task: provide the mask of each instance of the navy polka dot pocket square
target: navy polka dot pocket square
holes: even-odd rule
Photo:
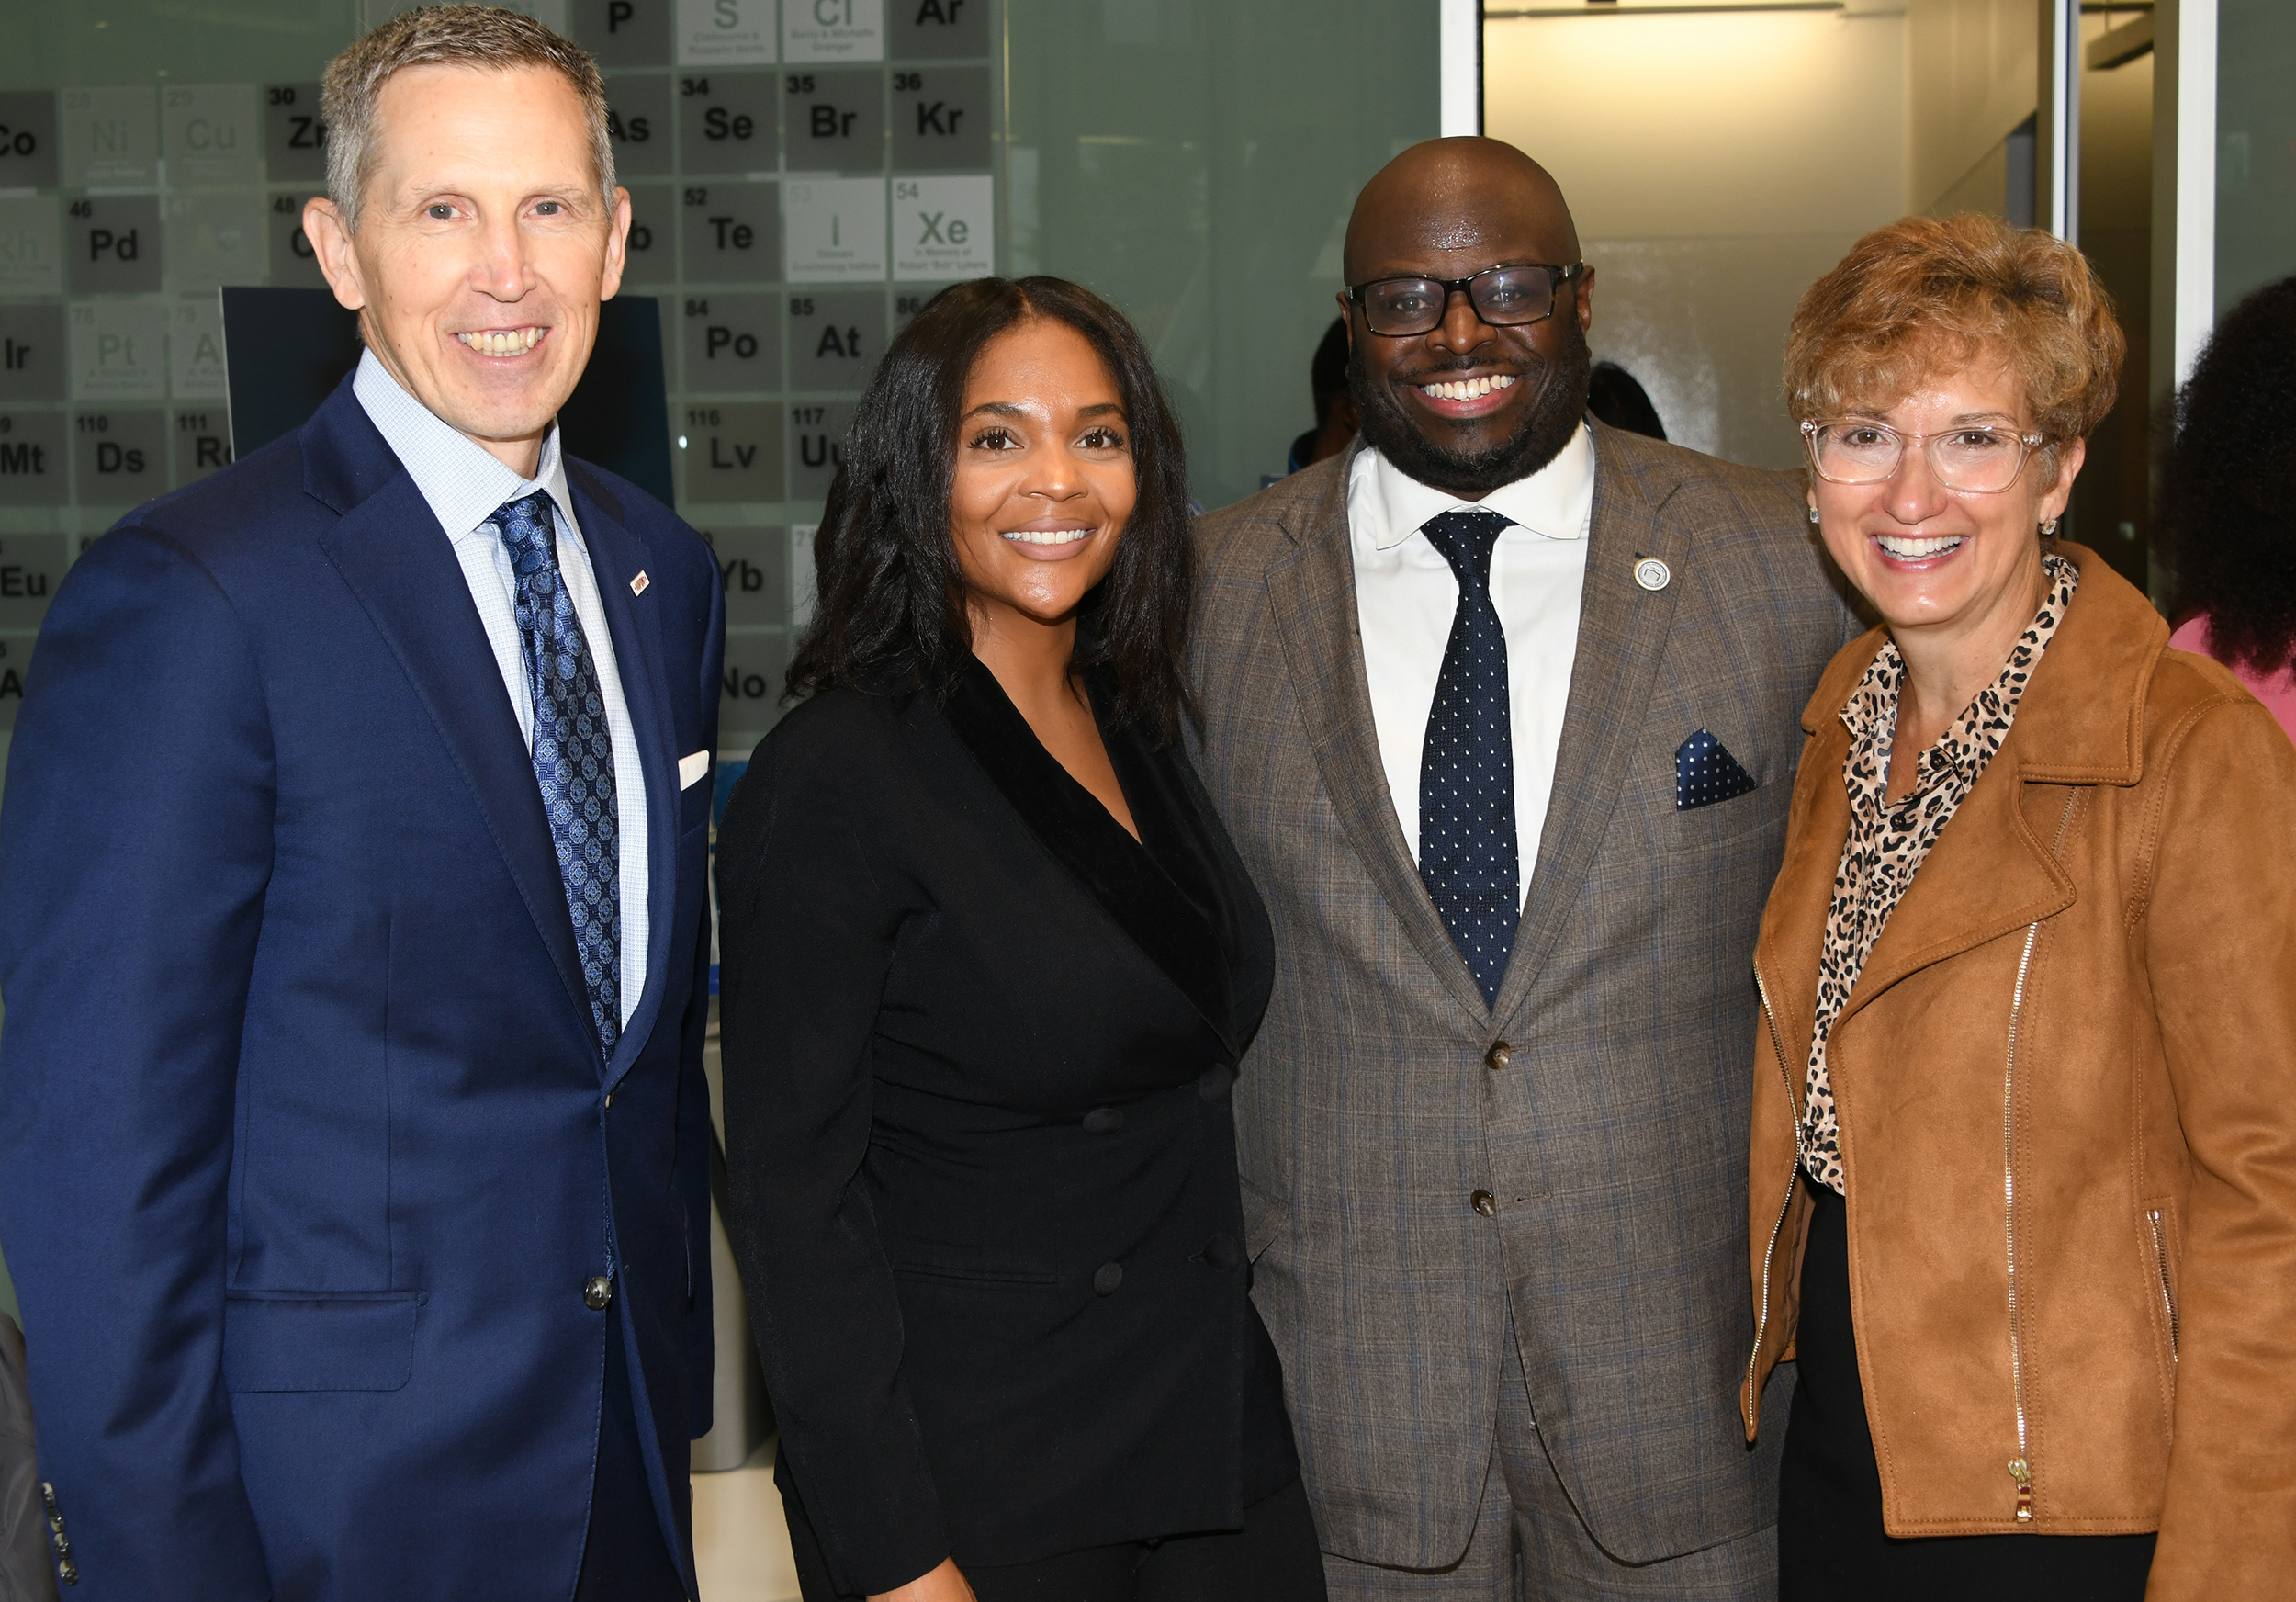
[[[1758,788],[1758,782],[1711,732],[1702,727],[1684,741],[1677,750],[1677,810],[1688,810],[1731,799]]]

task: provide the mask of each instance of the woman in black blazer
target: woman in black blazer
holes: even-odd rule
[[[1273,955],[1266,915],[1179,744],[1189,581],[1185,475],[1178,433],[1137,334],[1104,301],[1058,279],[974,281],[941,294],[896,339],[861,400],[816,544],[821,603],[789,674],[800,704],[759,748],[720,829],[722,1010],[732,1230],[782,1439],[778,1471],[806,1599],[1059,1597],[1061,1602],[1322,1598],[1322,1574],[1271,1344],[1249,1301],[1229,1089],[1269,995]]]

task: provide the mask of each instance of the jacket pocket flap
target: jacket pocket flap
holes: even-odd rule
[[[355,1391],[388,1392],[402,1388],[411,1378],[416,1322],[422,1297],[417,1292],[344,1298],[296,1299],[230,1297],[226,1302],[222,1361],[226,1388],[232,1393]]]

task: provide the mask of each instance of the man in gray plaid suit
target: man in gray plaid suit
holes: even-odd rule
[[[1364,426],[1353,449],[1199,523],[1200,611],[1192,666],[1205,707],[1199,768],[1269,906],[1279,952],[1276,994],[1236,1088],[1254,1293],[1279,1352],[1334,1597],[1744,1598],[1773,1596],[1777,1431],[1748,1450],[1734,1399],[1756,1333],[1746,1262],[1745,1145],[1758,1010],[1750,964],[1760,914],[1780,859],[1804,702],[1833,651],[1861,630],[1824,568],[1795,481],[1584,422],[1593,282],[1561,194],[1543,169],[1495,141],[1444,139],[1407,150],[1365,187],[1345,238],[1351,387]]]

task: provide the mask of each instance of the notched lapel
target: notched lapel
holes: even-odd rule
[[[2072,880],[2052,855],[2054,836],[2067,802],[2054,785],[2030,793],[2018,771],[2015,728],[1937,839],[1889,917],[1840,1014],[1841,1022],[1911,973],[2065,909],[2076,898]]]
[[[582,463],[568,461],[568,478],[609,629],[647,790],[649,933],[644,986],[606,1074],[609,1089],[633,1063],[648,1037],[661,1005],[676,898],[676,825],[680,813],[673,718],[663,671],[658,599],[633,592],[629,581],[650,558],[622,520],[620,503]]]
[[[527,750],[490,643],[450,542],[411,478],[400,469],[346,512],[318,543],[382,634],[466,778],[589,1037],[591,1016],[556,852]],[[375,447],[388,453],[377,434]]]
[[[1687,533],[1662,516],[1671,483],[1647,492],[1631,474],[1612,463],[1597,431],[1596,481],[1578,637],[1549,806],[1523,915],[1493,1017],[1506,1020],[1526,998],[1590,873],[1636,751],[1679,601],[1696,580]],[[1633,577],[1637,562],[1650,557],[1666,562],[1672,580],[1658,591],[1646,590]]]
[[[1480,1021],[1492,1014],[1434,906],[1398,821],[1380,755],[1363,660],[1345,508],[1346,472],[1340,473],[1329,493],[1289,533],[1296,543],[1266,574],[1269,601],[1307,734],[1327,795],[1356,852],[1413,945],[1463,1008]]]

